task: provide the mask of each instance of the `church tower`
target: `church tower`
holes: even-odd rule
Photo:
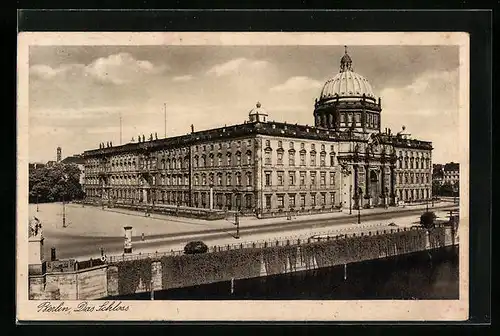
[[[56,161],[59,163],[61,161],[62,157],[62,151],[61,147],[57,147],[57,156]]]

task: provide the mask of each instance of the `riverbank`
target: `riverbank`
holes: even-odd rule
[[[374,232],[368,234],[333,236],[321,241],[277,241],[276,244],[252,247],[230,247],[196,255],[154,255],[140,259],[119,261],[83,270],[71,269],[30,276],[30,298],[35,299],[49,298],[58,300],[85,299],[94,299],[111,296],[120,296],[152,291],[195,286],[234,279],[238,280],[325,268],[390,257],[451,246],[457,243],[456,231],[449,227],[441,226],[430,230],[408,228]]]
[[[459,298],[459,247],[455,246],[391,257],[349,264],[346,268],[343,265],[313,270],[232,281],[226,281],[196,286],[159,291],[153,293],[154,300],[455,300]],[[110,297],[104,298],[108,300],[151,300],[151,292],[144,292],[139,294]]]

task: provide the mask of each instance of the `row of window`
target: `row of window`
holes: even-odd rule
[[[265,150],[264,157],[264,165],[272,165],[272,150]],[[294,151],[288,151],[288,166],[296,166],[296,156]],[[283,165],[284,152],[280,151],[276,151],[276,161],[277,165]],[[309,161],[309,166],[316,166],[317,161],[317,157],[315,152],[310,152]],[[299,155],[299,162],[300,166],[306,166],[306,153],[301,152]],[[320,156],[320,161],[319,163],[321,167],[326,167],[326,153],[321,153]],[[330,154],[330,159],[329,166],[335,166],[335,154]]]
[[[409,157],[404,157],[404,159],[401,155],[398,159],[397,164],[397,168],[401,168],[406,169],[408,168],[413,169],[429,169],[430,167],[430,160],[429,158]]]
[[[330,204],[333,205],[335,204],[335,192],[328,193],[324,192],[325,193],[312,193],[308,194],[304,193],[298,195],[296,194],[276,194],[276,208],[285,208],[285,198],[288,202],[287,207],[292,208],[297,206],[301,207],[312,206],[322,206],[327,204],[327,195],[329,194],[330,200]],[[264,198],[265,199],[264,208],[271,209],[273,204],[272,200],[273,194],[266,194]]]
[[[398,156],[399,157],[413,157],[417,158],[418,157],[421,159],[430,159],[430,154],[426,152],[422,153],[423,152],[404,151],[399,151]]]
[[[429,199],[431,195],[430,193],[430,189],[399,189],[398,192],[398,196],[400,200],[407,201],[420,200]]]
[[[220,151],[223,147],[223,143],[219,143],[217,144],[204,145],[198,146],[200,145],[195,146],[195,152],[199,152],[200,150],[205,151],[208,149],[212,151],[217,148]],[[238,148],[240,148],[242,144],[242,140],[239,140],[234,142]],[[252,141],[252,139],[245,140],[247,146],[251,146],[252,145]],[[232,146],[232,142],[225,142],[226,148],[231,148]]]
[[[228,172],[224,174],[226,178],[223,178],[223,173],[219,173],[215,174],[213,173],[205,174],[207,173],[197,174],[194,175],[194,186],[203,185],[230,186],[235,185],[242,186],[242,174],[238,172],[234,173]],[[250,186],[252,185],[252,172],[245,172],[245,185]],[[222,184],[224,180],[225,184]]]
[[[266,140],[265,145],[266,148],[271,148],[271,142],[270,140]],[[288,148],[290,149],[294,149],[294,142],[292,141],[288,143]],[[310,149],[311,151],[315,151],[316,149],[316,144],[312,143],[311,145],[310,143]],[[278,148],[283,148],[283,141],[279,140],[278,143]],[[300,148],[301,150],[305,150],[305,143],[300,143]],[[321,147],[321,151],[325,151],[325,144],[321,144],[320,149]],[[330,151],[333,152],[334,152],[334,145],[330,145]]]
[[[276,185],[281,186],[285,186],[285,176],[288,180],[287,186],[292,186],[297,185],[297,171],[289,171],[286,176],[284,171],[276,171]],[[265,186],[273,186],[273,171],[265,171]],[[302,170],[299,174],[298,185],[302,186],[306,186],[307,172]],[[320,172],[319,177],[320,185],[326,186],[327,180],[327,172]],[[317,177],[317,172],[309,172],[310,185],[316,185]],[[329,172],[329,182],[330,186],[335,186],[335,172]]]
[[[357,112],[359,113],[340,113],[340,123],[343,124],[351,125],[353,122],[357,123],[361,126],[361,113]],[[366,116],[366,123],[369,127],[373,128],[377,128],[379,125],[379,116],[375,114],[367,113]]]
[[[214,193],[213,205],[214,207],[220,209],[226,208],[231,210],[234,207],[238,208],[242,207],[247,208],[251,208],[254,206],[253,201],[253,194],[245,194],[242,198],[242,195],[240,194],[233,195],[232,193]],[[198,193],[193,193],[193,206],[198,207],[208,208],[210,205],[210,194],[206,192],[202,192]]]
[[[215,159],[215,154],[208,154],[208,160],[206,155],[196,156],[195,154],[193,164],[195,168],[211,167],[218,166],[229,166],[233,165],[240,166],[242,163],[242,157],[241,152],[237,152],[234,156],[234,160],[232,153],[228,152],[225,156],[218,152]],[[245,156],[245,160],[244,164],[249,165],[253,164],[252,157],[252,151],[247,151]]]
[[[398,173],[397,176],[397,183],[400,184],[405,184],[412,183],[410,184],[417,183],[430,183],[430,173],[415,173],[411,172],[409,173],[405,172],[407,173]]]

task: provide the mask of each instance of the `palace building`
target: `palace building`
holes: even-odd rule
[[[341,59],[339,72],[325,83],[314,105],[314,126],[268,121],[268,113],[259,103],[249,112],[248,119],[240,124],[195,132],[192,127],[190,134],[162,139],[141,137],[136,141],[118,146],[102,144],[99,149],[85,151],[85,193],[88,200],[123,203],[168,204],[210,209],[238,210],[244,213],[269,214],[292,211],[301,212],[337,211],[342,208],[385,206],[395,206],[402,202],[424,201],[431,198],[432,142],[413,139],[403,130],[395,134],[389,129],[381,130],[382,103],[380,97],[376,97],[367,79],[353,71],[351,59],[347,52]]]

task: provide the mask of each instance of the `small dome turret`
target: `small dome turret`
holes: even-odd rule
[[[266,122],[267,120],[268,115],[266,111],[262,106],[260,102],[256,102],[256,107],[249,111],[249,122]]]

